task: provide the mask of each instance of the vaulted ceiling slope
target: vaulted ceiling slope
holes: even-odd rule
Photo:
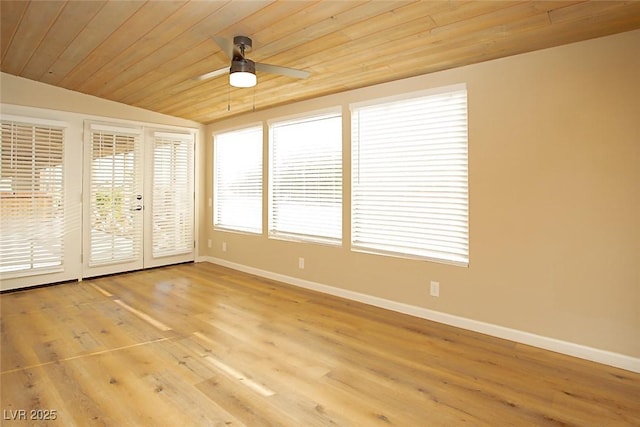
[[[206,123],[249,111],[474,63],[640,28],[640,1],[618,2],[596,1],[192,1],[9,1],[1,0],[1,68],[3,72],[162,113]],[[230,61],[210,36],[232,39],[236,34],[253,38],[253,49],[248,55],[252,60],[310,71],[310,78],[303,80],[258,72],[258,86],[248,89],[229,88],[227,75],[199,82],[194,77],[228,65]]]

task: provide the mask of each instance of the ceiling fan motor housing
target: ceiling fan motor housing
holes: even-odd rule
[[[234,46],[237,46],[240,50],[241,51],[243,56],[244,56],[245,51],[250,51],[252,48],[252,39],[246,36],[235,36],[233,40]]]

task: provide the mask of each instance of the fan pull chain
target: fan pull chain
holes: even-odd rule
[[[230,102],[231,88],[229,84],[228,87],[228,100],[227,111],[230,111],[231,110],[230,106]]]
[[[256,110],[255,105],[256,93],[256,89],[254,85],[253,90],[253,112],[257,111]]]

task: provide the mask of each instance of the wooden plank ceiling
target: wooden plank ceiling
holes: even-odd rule
[[[640,1],[618,2],[587,1],[243,1],[9,1],[1,0],[1,68],[3,72],[162,113],[206,123],[250,111],[370,85],[640,28]],[[232,39],[235,34],[253,38],[253,49],[247,56],[255,61],[301,69],[311,72],[310,78],[304,80],[258,72],[258,85],[251,89],[229,88],[227,75],[198,82],[194,77],[229,65],[229,60],[212,39],[213,35]]]

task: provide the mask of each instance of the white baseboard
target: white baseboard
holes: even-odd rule
[[[244,265],[213,257],[203,257],[198,258],[197,262],[208,262],[251,274],[308,289],[340,297],[378,307],[429,320],[536,347],[580,358],[635,372],[640,373],[640,359],[625,355],[539,335],[497,325],[457,316],[369,295],[322,284]]]

